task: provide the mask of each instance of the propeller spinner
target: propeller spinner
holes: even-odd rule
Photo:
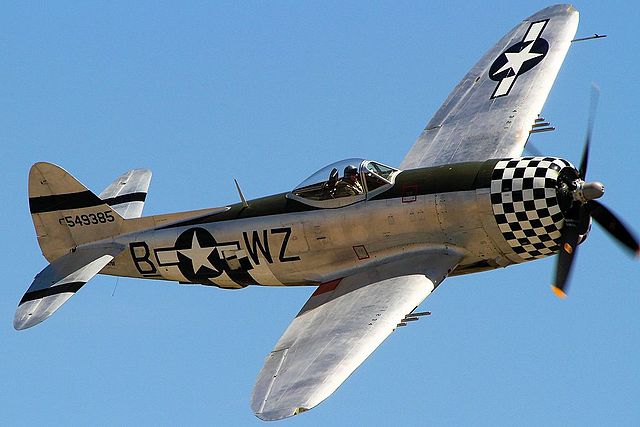
[[[592,218],[616,240],[635,254],[640,256],[640,249],[637,239],[632,235],[624,224],[607,208],[596,200],[604,195],[604,185],[599,182],[586,182],[586,176],[591,138],[598,96],[598,89],[594,87],[592,93],[591,107],[584,149],[579,171],[568,169],[563,170],[558,181],[558,198],[565,217],[565,223],[560,241],[560,252],[557,260],[554,283],[551,287],[553,292],[558,296],[562,298],[566,297],[567,285],[573,263],[581,237],[589,231]]]

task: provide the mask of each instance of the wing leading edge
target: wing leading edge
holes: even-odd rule
[[[314,407],[334,392],[348,377],[395,329],[400,321],[421,303],[458,263],[462,256],[444,249],[423,253],[385,264],[319,287],[310,298],[287,329],[267,358],[255,384],[251,406],[257,417],[264,420],[276,420],[292,416]]]
[[[571,5],[563,4],[546,8],[527,18],[508,33],[481,58],[454,89],[433,117],[401,163],[401,169],[407,169],[468,161],[481,161],[491,158],[516,157],[521,155],[536,117],[541,111],[577,30],[579,14]]]

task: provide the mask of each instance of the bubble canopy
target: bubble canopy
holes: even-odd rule
[[[372,192],[379,193],[392,186],[395,175],[400,171],[377,162],[360,158],[351,158],[336,162],[322,168],[298,185],[290,194],[294,198],[313,205],[332,207],[338,207],[364,200],[367,194]]]

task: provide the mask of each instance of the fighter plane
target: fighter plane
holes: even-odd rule
[[[521,157],[531,134],[545,128],[539,116],[578,27],[578,13],[571,5],[555,5],[526,18],[496,43],[462,79],[427,125],[398,168],[360,158],[342,160],[319,170],[291,191],[247,201],[238,187],[241,202],[227,206],[144,217],[142,212],[151,177],[149,170],[136,169],[123,174],[97,196],[59,166],[43,162],[34,164],[29,173],[29,205],[40,248],[50,264],[37,275],[19,303],[14,320],[16,330],[30,328],[46,319],[97,274],[162,280],[232,289],[250,286],[311,286],[312,294],[267,357],[253,390],[251,409],[262,420],[278,420],[309,410],[331,395],[395,329],[428,313],[415,310],[446,278],[509,266],[558,254],[552,289],[557,296],[566,297],[568,278],[579,245],[587,238],[593,219],[626,248],[637,255],[638,242],[610,210],[596,200],[604,195],[604,185],[586,180],[591,126],[579,166],[557,157]]]

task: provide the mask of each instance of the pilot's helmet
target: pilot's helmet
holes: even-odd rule
[[[357,173],[357,168],[351,165],[348,165],[344,170],[344,176],[349,176],[358,174]]]

